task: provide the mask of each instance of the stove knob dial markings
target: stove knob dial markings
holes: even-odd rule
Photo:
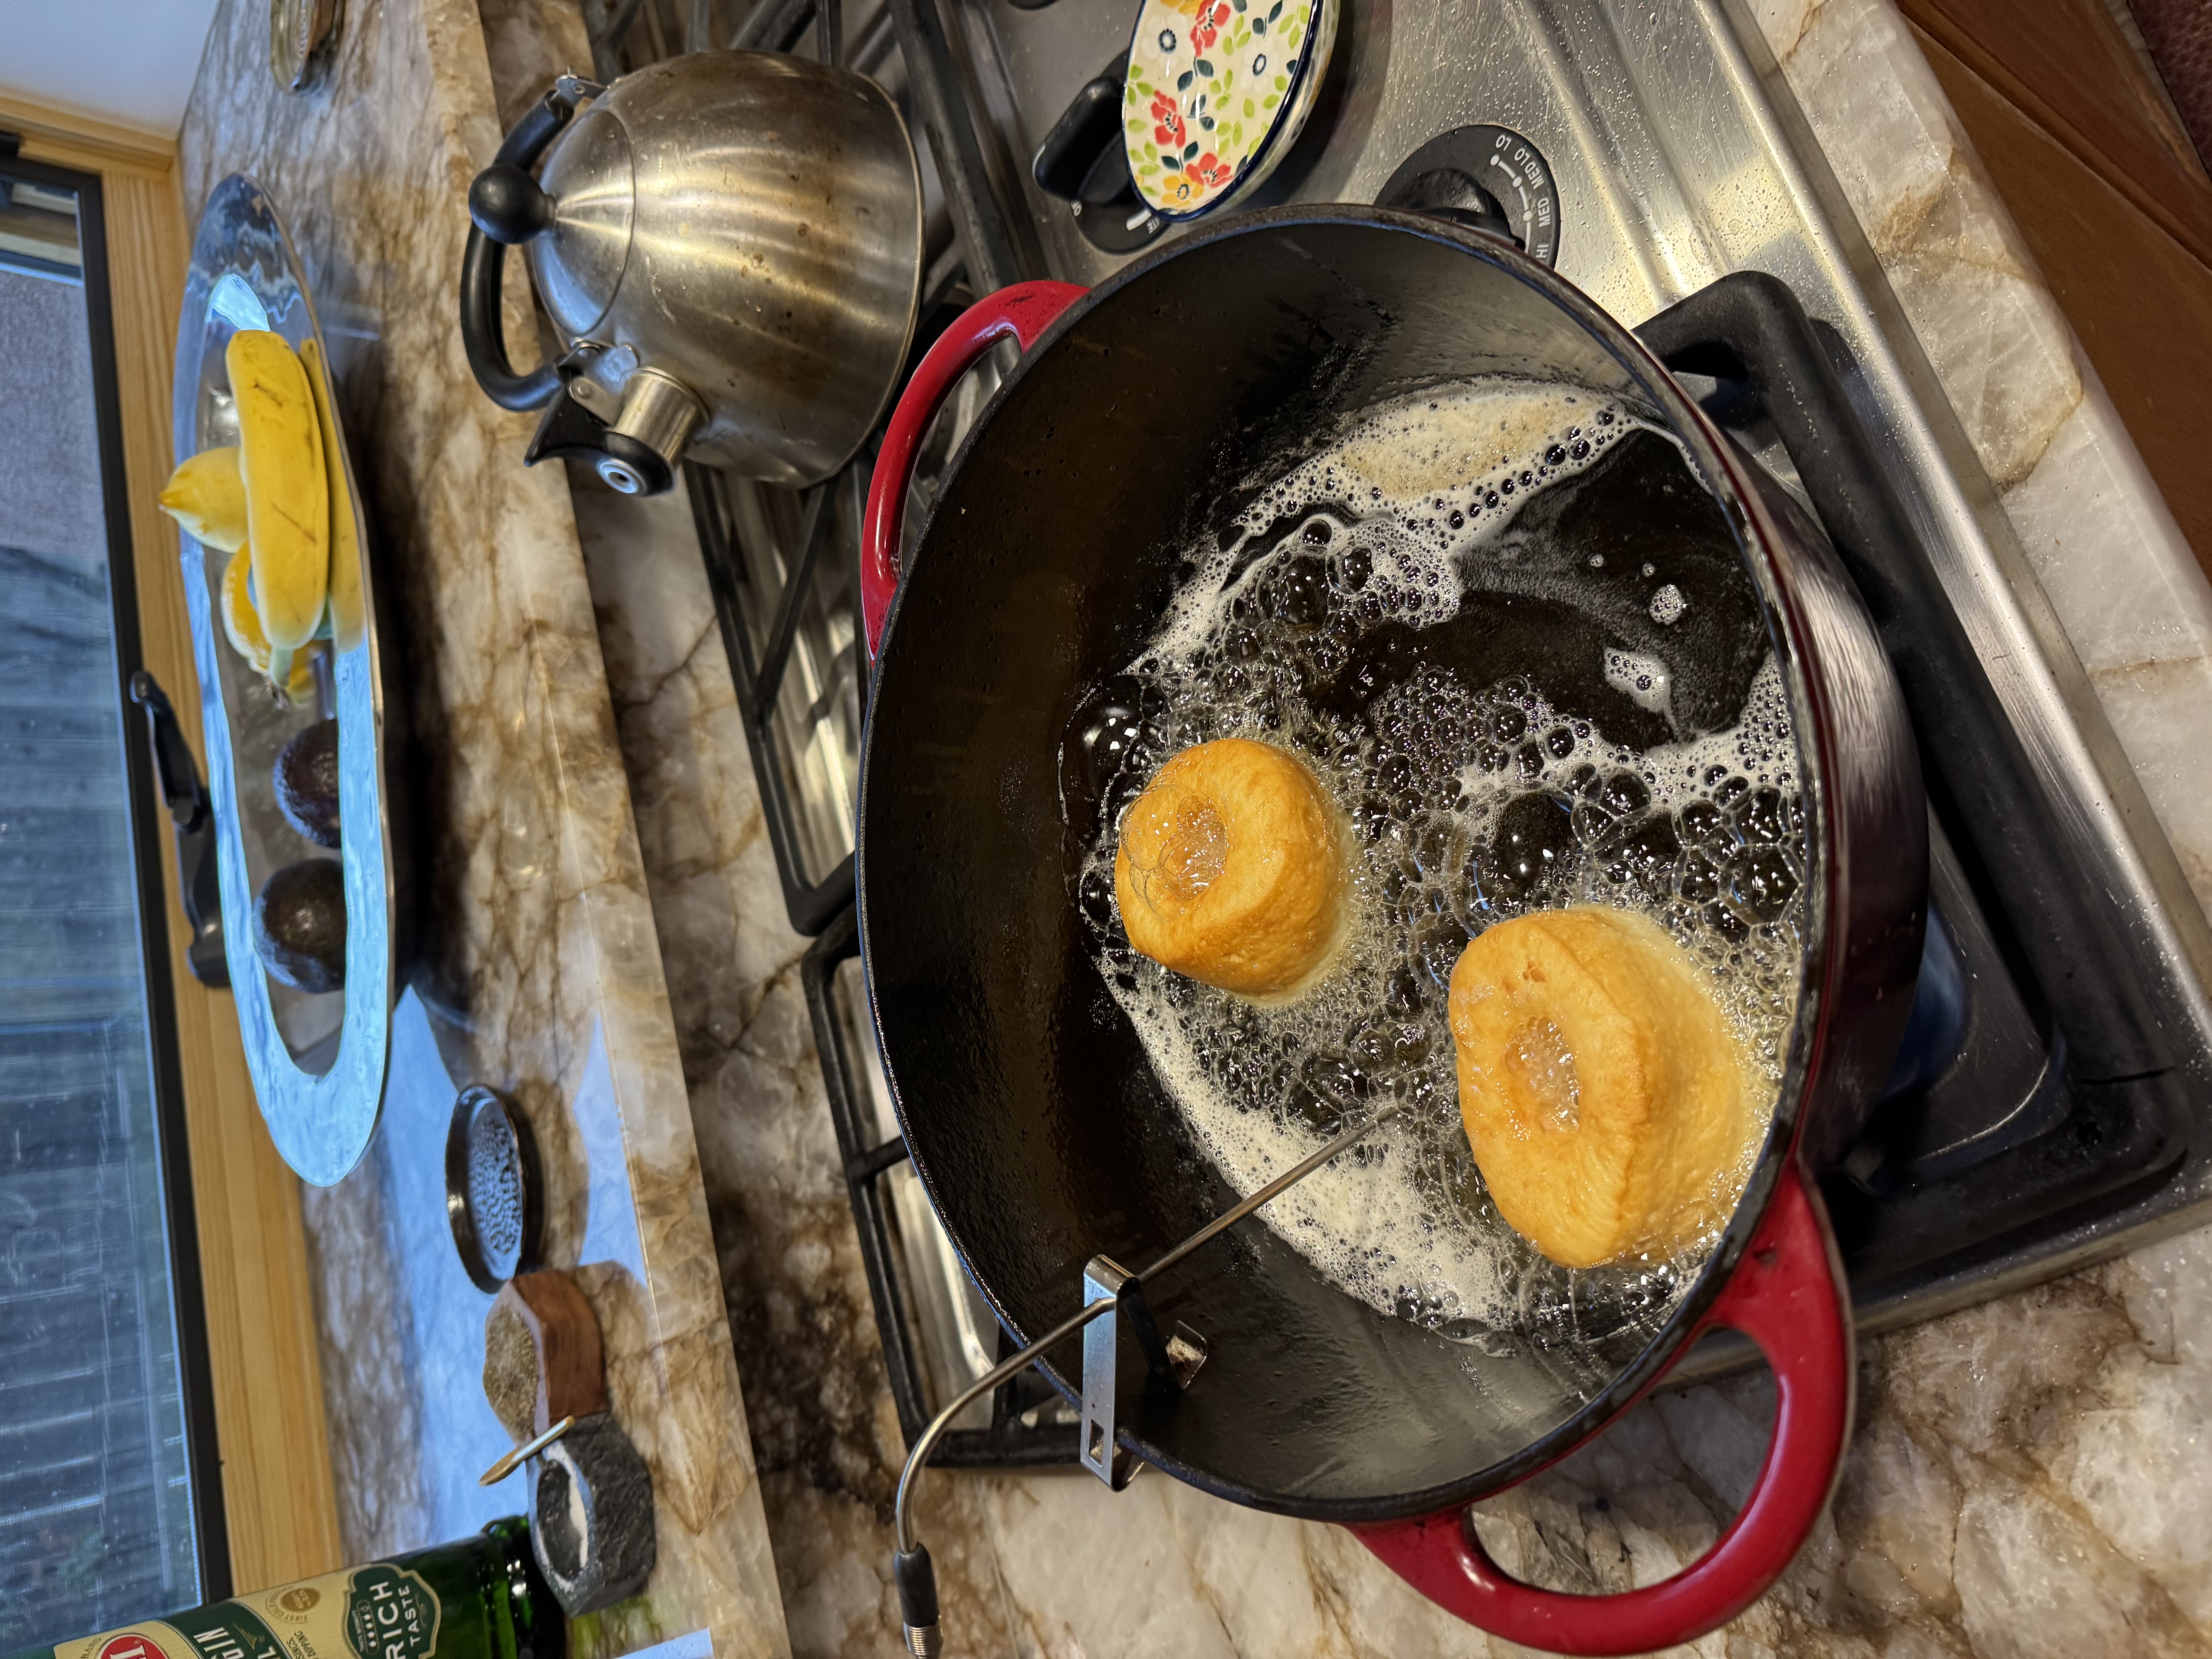
[[[1407,159],[1376,195],[1377,205],[1434,211],[1440,197],[1439,176],[1455,174],[1498,208],[1513,238],[1527,253],[1547,266],[1556,266],[1561,227],[1557,183],[1548,162],[1534,143],[1514,130],[1493,125],[1476,125],[1450,130],[1428,141]],[[1441,216],[1465,220],[1465,215],[1448,212]]]
[[[1506,129],[1491,129],[1490,151],[1481,179],[1488,192],[1504,206],[1526,252],[1549,267],[1556,264],[1559,228],[1556,185],[1546,160],[1529,141]]]

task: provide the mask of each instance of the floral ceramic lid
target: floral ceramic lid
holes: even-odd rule
[[[1124,82],[1122,114],[1127,159],[1139,195],[1151,208],[1170,218],[1188,218],[1213,208],[1263,172],[1271,137],[1291,110],[1313,31],[1316,0],[1145,0],[1135,27]]]

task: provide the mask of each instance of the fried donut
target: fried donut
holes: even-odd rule
[[[1255,999],[1279,997],[1300,988],[1325,966],[1345,933],[1345,862],[1335,808],[1316,779],[1295,757],[1268,744],[1227,738],[1189,748],[1168,761],[1122,817],[1115,866],[1115,894],[1125,928],[1134,948],[1179,973]]]
[[[1455,1044],[1460,1106],[1475,1159],[1502,1217],[1547,1258],[1566,1267],[1589,1267],[1634,1254],[1677,1249],[1726,1218],[1741,1193],[1756,1118],[1755,1075],[1696,962],[1658,924],[1637,914],[1595,906],[1531,913],[1490,927],[1466,947],[1452,971],[1448,1008]]]

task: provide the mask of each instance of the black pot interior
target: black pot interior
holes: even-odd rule
[[[1164,611],[1194,536],[1215,531],[1348,413],[1437,381],[1499,373],[1574,382],[1651,410],[1667,400],[1525,270],[1448,232],[1286,211],[1189,240],[1123,272],[1026,362],[971,440],[915,557],[882,657],[866,738],[860,868],[862,937],[880,1038],[909,1148],[940,1216],[978,1282],[1016,1333],[1033,1337],[1078,1308],[1084,1264],[1096,1252],[1137,1269],[1236,1200],[1194,1141],[1092,963],[1071,890],[1057,769],[1064,729],[1085,692],[1131,661]],[[1355,1301],[1257,1220],[1243,1222],[1152,1289],[1162,1323],[1185,1319],[1208,1340],[1212,1355],[1188,1394],[1152,1382],[1123,1343],[1122,1443],[1202,1487],[1277,1510],[1341,1521],[1413,1513],[1500,1485],[1617,1407],[1663,1361],[1713,1289],[1701,1284],[1658,1340],[1480,1353]],[[1634,629],[1642,602],[1623,599],[1619,616],[1530,605],[1491,616],[1464,647],[1507,672],[1542,672],[1563,636],[1575,662],[1595,661],[1591,636]],[[1737,557],[1735,601],[1746,677],[1766,648],[1765,615]],[[1074,1340],[1054,1356],[1063,1388],[1079,1359]]]

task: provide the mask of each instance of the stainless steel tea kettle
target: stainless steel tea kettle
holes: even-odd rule
[[[605,482],[627,495],[661,492],[685,455],[757,478],[801,487],[836,473],[864,441],[891,396],[913,333],[922,270],[922,196],[915,153],[900,112],[872,80],[786,54],[717,51],[658,62],[603,88],[568,75],[526,114],[469,191],[471,221],[460,288],[461,330],[470,364],[484,392],[507,409],[546,409],[525,462],[564,454],[591,459]],[[501,268],[508,246],[520,246],[565,355],[529,374],[516,374],[507,360],[501,317]]]

